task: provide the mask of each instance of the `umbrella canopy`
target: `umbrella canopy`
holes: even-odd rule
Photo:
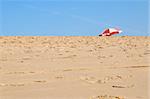
[[[122,32],[120,29],[114,28],[107,28],[109,29],[105,29],[99,36],[110,36],[116,34],[118,34]]]

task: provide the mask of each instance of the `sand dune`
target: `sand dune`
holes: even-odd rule
[[[149,76],[150,62],[149,64],[150,56],[150,37],[130,37],[126,36],[120,37],[92,37],[87,37],[0,37],[0,99],[149,99],[148,94]]]

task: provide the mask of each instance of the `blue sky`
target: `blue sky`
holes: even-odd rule
[[[29,36],[35,35],[40,36],[96,36],[106,28],[111,27],[118,27],[122,29],[123,33],[118,35],[141,36],[147,36],[148,34],[148,0],[0,0],[0,35],[3,36],[14,36],[18,35]]]

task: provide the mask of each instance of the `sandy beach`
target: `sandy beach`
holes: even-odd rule
[[[148,94],[150,67],[150,37],[139,36],[139,37],[132,36],[108,37],[95,37],[89,36],[81,37],[79,36],[75,37],[71,36],[65,37],[66,36],[54,37],[17,37],[2,37],[1,35],[0,40],[0,99],[149,99]]]

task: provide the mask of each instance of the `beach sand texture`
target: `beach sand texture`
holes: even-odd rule
[[[71,36],[65,37],[66,36],[54,37],[43,37],[39,36],[35,37],[2,37],[1,35],[0,40],[0,99],[150,99],[148,96],[149,74],[150,64],[149,59],[150,61],[150,37],[137,37],[133,36],[111,37],[95,37],[89,36],[81,37],[79,36],[75,37]]]

